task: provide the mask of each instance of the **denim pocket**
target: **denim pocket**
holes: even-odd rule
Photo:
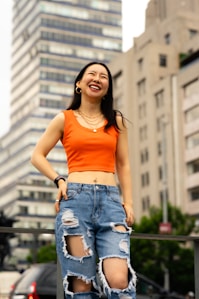
[[[67,194],[68,200],[72,199],[76,199],[74,198],[79,194],[77,190],[71,189],[69,190],[67,190]]]
[[[121,201],[122,203],[121,198],[119,192],[120,191],[111,191],[109,194],[108,198],[116,203],[120,204],[121,206]]]

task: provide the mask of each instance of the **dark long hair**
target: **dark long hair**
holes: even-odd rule
[[[104,98],[101,102],[101,111],[108,122],[107,123],[105,127],[105,130],[112,126],[119,130],[119,128],[116,121],[116,115],[121,115],[123,120],[123,116],[121,112],[117,110],[113,109],[113,88],[112,77],[111,73],[109,69],[105,64],[101,62],[97,62],[93,61],[84,66],[79,73],[76,78],[74,82],[74,91],[72,101],[67,110],[71,110],[69,109],[75,110],[79,108],[81,104],[81,92],[80,94],[76,93],[76,83],[81,80],[85,72],[88,67],[94,64],[98,64],[104,66],[108,73],[109,83],[109,85],[107,93]]]

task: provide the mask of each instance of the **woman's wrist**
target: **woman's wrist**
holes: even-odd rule
[[[54,183],[58,189],[59,187],[59,181],[61,180],[66,181],[66,180],[63,176],[59,175],[54,179]]]

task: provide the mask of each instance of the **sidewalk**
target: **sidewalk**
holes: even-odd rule
[[[8,299],[8,295],[12,285],[18,278],[21,274],[19,272],[15,271],[4,271],[0,272],[0,299]]]

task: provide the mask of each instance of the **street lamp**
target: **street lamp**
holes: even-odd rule
[[[160,233],[171,233],[171,224],[168,220],[168,211],[167,192],[167,157],[166,152],[167,154],[166,141],[166,127],[168,123],[168,120],[167,120],[164,115],[161,119],[160,123],[161,127],[162,143],[162,173],[163,193],[163,198],[162,196],[163,201],[162,206],[163,212],[162,223],[160,223],[159,228]],[[162,265],[164,273],[164,288],[167,290],[171,289],[170,288],[169,275],[169,271],[166,265],[163,263]]]
[[[171,224],[172,223],[168,222],[168,211],[167,192],[167,159],[166,154],[167,150],[166,145],[166,127],[168,123],[168,121],[165,116],[162,116],[160,120],[161,131],[162,141],[162,181],[163,185],[162,200],[163,200],[162,204],[163,214],[162,223],[160,223],[159,229],[160,233],[171,233]]]

